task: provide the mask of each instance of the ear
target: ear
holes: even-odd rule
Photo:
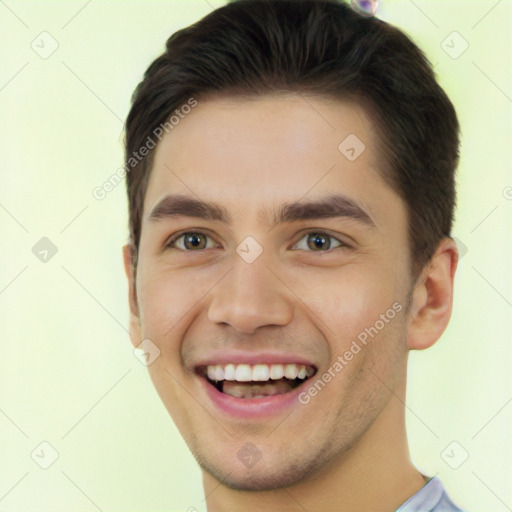
[[[453,297],[453,289],[454,277],[458,261],[458,252],[455,242],[449,238],[444,238],[439,244],[433,256],[422,272],[413,290],[408,332],[408,345],[409,349],[421,350],[430,347],[438,340],[445,329],[451,316]]]
[[[134,347],[140,345],[142,338],[139,309],[138,307],[135,277],[136,261],[136,248],[131,244],[126,244],[123,248],[123,256],[125,272],[128,280],[129,294],[130,320],[130,324],[129,329],[131,342]]]

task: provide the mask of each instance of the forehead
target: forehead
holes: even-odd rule
[[[144,214],[146,219],[152,207],[168,194],[182,194],[231,206],[238,214],[247,213],[257,204],[260,219],[262,202],[276,205],[284,201],[318,197],[333,193],[343,194],[364,205],[370,213],[375,210],[379,201],[401,201],[383,180],[378,172],[379,158],[375,150],[377,133],[365,112],[358,104],[314,96],[284,95],[248,99],[224,98],[199,101],[197,106],[179,121],[157,146],[145,199]]]

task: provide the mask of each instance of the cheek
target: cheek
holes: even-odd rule
[[[148,368],[149,374],[154,387],[173,421],[187,442],[199,431],[202,425],[208,424],[208,417],[206,417],[203,408],[192,398],[194,394],[185,381],[184,376],[180,374],[178,368],[174,368],[167,362],[171,359],[179,360],[175,357],[171,358],[164,355],[155,360]]]
[[[187,316],[207,293],[211,285],[199,273],[191,272],[179,272],[161,268],[157,270],[156,266],[145,270],[137,277],[137,288],[143,334],[147,337],[153,336],[163,342],[165,340],[176,336],[173,332],[178,332],[185,323]]]
[[[200,301],[211,287],[192,272],[180,272],[148,266],[139,276],[138,293],[143,337],[151,340],[159,347],[160,355],[147,368],[153,384],[170,415],[181,432],[194,431],[193,425],[205,421],[195,401],[191,400],[190,377],[184,370],[182,365],[181,344],[186,331],[201,305]]]
[[[380,410],[400,377],[407,351],[405,339],[406,326],[405,319],[405,308],[399,286],[393,282],[393,274],[389,273],[384,277],[370,271],[363,273],[347,272],[335,283],[319,285],[309,289],[308,305],[323,321],[313,320],[327,340],[331,351],[329,363],[316,378],[335,383],[326,385],[325,402],[331,404],[337,403],[340,407],[324,408],[325,421],[336,423],[341,421],[356,425],[369,415],[366,411]]]
[[[401,296],[400,287],[391,272],[375,271],[368,267],[357,269],[355,265],[351,268],[344,268],[342,272],[333,272],[332,275],[310,283],[305,278],[304,285],[306,304],[314,314],[313,319],[320,318],[321,322],[316,322],[324,333],[327,339],[334,339],[336,344],[342,344],[348,343],[359,334],[379,321],[381,315],[385,315],[396,302],[401,303]],[[394,310],[387,315],[395,317]]]

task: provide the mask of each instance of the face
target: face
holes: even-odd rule
[[[213,99],[201,102],[158,145],[145,199],[135,290],[138,303],[132,327],[133,344],[149,338],[161,354],[148,368],[157,391],[201,467],[224,484],[238,489],[267,489],[290,485],[313,476],[364,440],[370,427],[389,407],[391,393],[402,381],[405,369],[407,328],[406,305],[411,288],[406,206],[379,174],[380,157],[376,151],[376,133],[364,111],[355,104],[321,98],[286,95],[253,99]]]

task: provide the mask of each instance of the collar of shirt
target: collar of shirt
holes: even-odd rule
[[[447,494],[440,479],[436,477],[431,477],[421,489],[397,509],[395,512],[464,512],[453,503]]]

